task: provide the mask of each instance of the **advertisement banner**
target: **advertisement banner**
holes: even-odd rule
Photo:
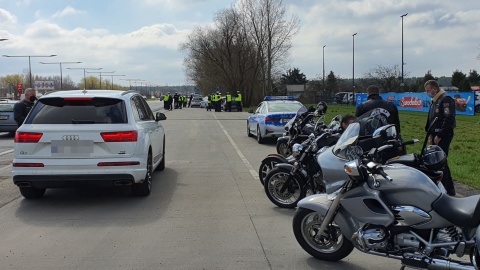
[[[398,110],[411,111],[424,112],[428,112],[430,104],[431,98],[425,93],[395,93],[392,92],[388,93],[383,93],[379,95],[384,99],[390,101],[397,106]],[[453,98],[455,101],[456,114],[461,115],[475,115],[475,98],[473,92],[447,92],[447,95]],[[367,100],[367,94],[356,94],[356,107]]]
[[[38,92],[38,90],[42,90],[53,91],[54,89],[54,81],[35,81],[34,83],[34,87]]]

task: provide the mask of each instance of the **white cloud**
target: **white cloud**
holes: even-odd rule
[[[63,10],[55,12],[52,16],[53,19],[60,18],[75,15],[82,14],[86,14],[86,12],[81,10],[78,10],[70,6],[68,6],[63,9]]]
[[[5,27],[5,25],[9,25],[17,23],[17,19],[15,15],[11,14],[9,11],[0,8],[0,25],[2,25],[2,27]]]

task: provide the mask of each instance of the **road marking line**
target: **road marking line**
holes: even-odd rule
[[[11,153],[15,150],[12,149],[11,150],[3,151],[5,152],[0,152],[0,156],[10,153]]]
[[[252,165],[249,162],[238,147],[224,127],[220,122],[218,118],[217,118],[215,114],[213,114],[218,123],[230,142],[241,159],[242,161],[253,177],[254,179],[259,180],[259,177],[257,171],[253,169]]]

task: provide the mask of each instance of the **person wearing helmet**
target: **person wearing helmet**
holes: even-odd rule
[[[449,147],[454,135],[454,129],[456,126],[456,120],[455,103],[454,99],[446,95],[445,91],[440,89],[437,81],[433,80],[429,80],[424,85],[424,89],[428,96],[432,98],[425,127],[425,131],[431,130],[431,134],[429,134],[429,142],[434,145],[438,145],[445,153],[448,160],[448,155]],[[453,180],[451,174],[447,161],[445,161],[445,165],[443,171],[443,177],[442,182],[448,194],[454,196],[456,193]]]

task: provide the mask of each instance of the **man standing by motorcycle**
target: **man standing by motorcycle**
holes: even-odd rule
[[[437,81],[433,80],[430,80],[425,83],[424,88],[428,96],[432,99],[430,103],[429,111],[425,128],[426,132],[436,117],[438,119],[433,123],[432,132],[429,136],[428,140],[430,144],[437,145],[443,150],[448,158],[449,147],[454,135],[453,129],[456,127],[456,121],[455,102],[452,97],[447,96],[444,90],[440,89]],[[442,182],[449,195],[455,196],[456,192],[448,164],[446,161],[443,173],[443,177]]]
[[[387,123],[396,125],[398,133],[401,133],[399,116],[397,107],[392,103],[388,101],[383,100],[380,94],[380,90],[376,85],[372,85],[367,88],[367,94],[368,96],[366,101],[358,106],[356,110],[355,116],[358,117],[369,111],[375,109],[379,109],[372,112],[373,113],[379,113],[383,114],[386,118]]]

